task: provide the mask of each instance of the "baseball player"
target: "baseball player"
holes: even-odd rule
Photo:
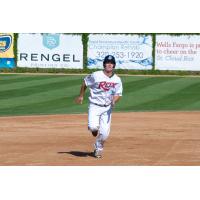
[[[88,130],[90,130],[93,136],[96,137],[96,141],[94,145],[94,156],[101,159],[105,141],[108,137],[110,132],[111,120],[111,116],[112,110],[119,99],[122,95],[122,84],[121,80],[114,72],[114,70],[116,63],[114,56],[109,55],[104,58],[103,65],[104,69],[100,71],[97,71],[85,77],[80,90],[80,95],[76,99],[77,104],[82,104],[84,97],[85,92],[87,87],[89,88],[90,92],[89,100],[88,121]]]

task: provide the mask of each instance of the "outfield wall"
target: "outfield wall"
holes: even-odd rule
[[[144,70],[148,71],[161,70],[188,71],[200,71],[200,34],[158,34],[154,33],[138,34],[60,34],[42,34],[38,33],[26,34],[21,33],[17,34],[9,33],[0,34],[0,68],[22,68],[53,69],[101,69],[103,59],[106,55],[110,54],[115,56],[117,64],[116,69],[133,71],[136,70]]]

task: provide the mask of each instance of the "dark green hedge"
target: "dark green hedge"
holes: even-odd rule
[[[8,68],[0,68],[0,72],[7,73],[51,73],[58,74],[60,73],[65,74],[88,74],[98,70],[96,69],[86,69],[88,68],[80,69],[67,69],[45,68],[22,68],[17,67],[12,69]],[[118,74],[139,75],[178,75],[182,76],[189,75],[200,75],[200,71],[181,71],[157,70],[131,70],[121,69],[117,69],[114,71]]]

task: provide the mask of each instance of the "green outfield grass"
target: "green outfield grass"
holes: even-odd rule
[[[46,114],[82,113],[87,113],[88,102],[87,98],[88,94],[88,90],[83,105],[76,105],[74,102],[74,98],[78,95],[83,76],[49,75],[44,75],[0,74],[0,116],[21,115]],[[124,77],[123,75],[122,80],[124,88],[123,98],[117,105],[114,111],[118,112],[131,111],[143,111],[184,110],[200,110],[200,77],[158,77],[136,76],[132,76]]]

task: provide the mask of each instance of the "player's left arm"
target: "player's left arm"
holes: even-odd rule
[[[116,103],[121,99],[121,96],[117,95],[116,95],[114,96],[113,97],[113,102]]]
[[[121,96],[117,95],[115,95],[114,97],[113,95],[112,106],[114,107],[116,103],[120,100]]]
[[[117,84],[116,88],[115,93],[113,96],[112,103],[113,108],[117,102],[121,99],[122,95],[123,87],[122,86],[122,82],[121,81]]]

